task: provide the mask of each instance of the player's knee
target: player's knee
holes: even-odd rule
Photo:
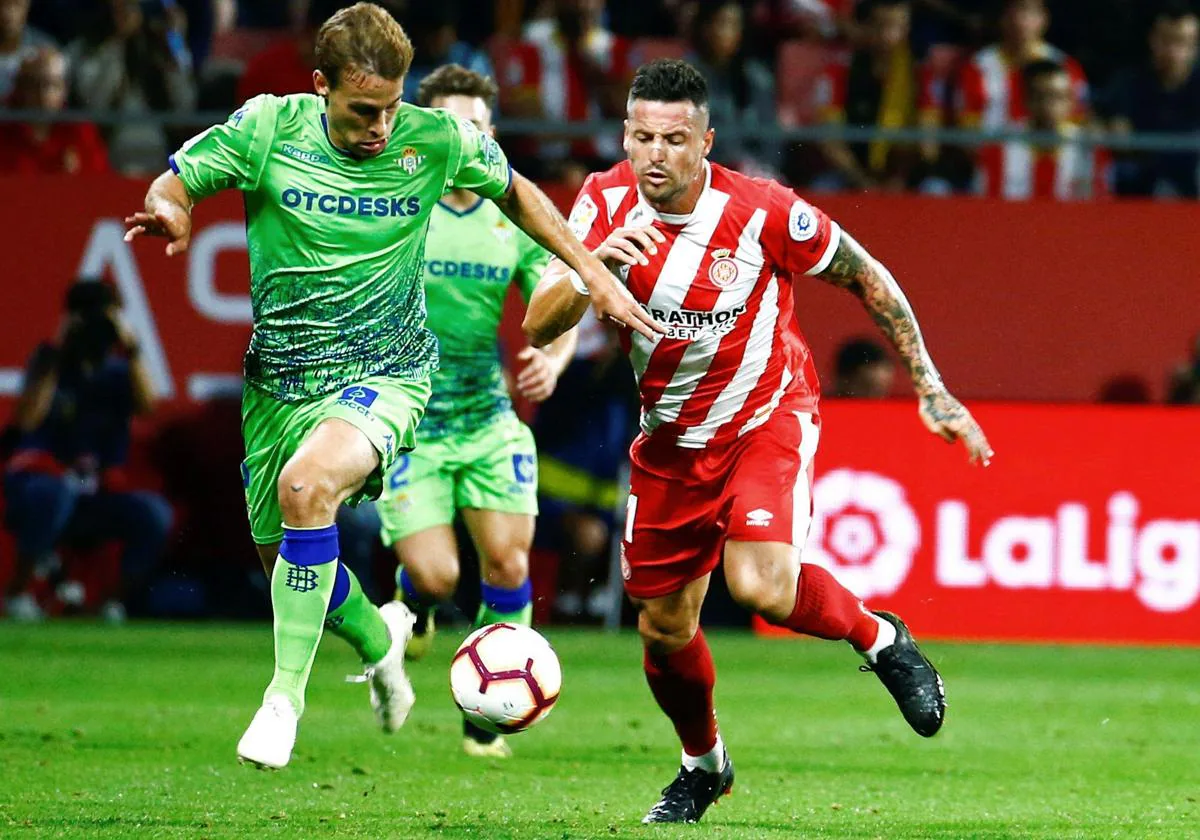
[[[298,527],[315,526],[332,523],[340,500],[337,496],[337,488],[332,480],[318,472],[305,467],[290,464],[284,467],[277,484],[278,501],[283,521],[286,525]]]
[[[491,585],[505,589],[516,589],[522,586],[528,578],[528,552],[519,546],[504,546],[495,551],[487,551],[484,566],[484,579]]]
[[[460,572],[457,558],[450,554],[433,558],[428,557],[418,562],[406,562],[404,566],[413,585],[422,596],[430,601],[448,601],[453,597],[458,585]]]
[[[741,606],[753,612],[761,613],[770,609],[774,594],[769,582],[754,563],[727,563],[724,568],[726,584],[732,598]]]
[[[638,629],[645,648],[655,655],[666,655],[682,649],[693,639],[699,628],[699,617],[669,616],[659,615],[650,610],[642,609],[638,618]]]

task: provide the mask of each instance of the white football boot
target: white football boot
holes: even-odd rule
[[[280,769],[286,766],[290,759],[297,735],[298,716],[290,701],[280,695],[273,695],[266,698],[236,747],[239,760],[253,764],[262,769]]]
[[[395,732],[404,724],[415,702],[415,694],[404,669],[404,652],[412,636],[415,616],[406,605],[398,601],[392,601],[380,607],[380,613],[390,633],[391,646],[387,654],[375,664],[366,666],[363,676],[351,678],[355,681],[365,681],[369,684],[371,704],[380,727],[387,733]]]

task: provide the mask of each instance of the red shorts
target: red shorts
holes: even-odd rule
[[[728,444],[699,450],[674,447],[654,451],[653,439],[642,437],[635,444],[624,536],[621,547],[621,570],[627,592],[634,598],[653,598],[669,594],[717,568],[726,540],[779,542],[803,546],[812,520],[812,465],[819,438],[819,417],[815,414],[778,408],[766,423]]]

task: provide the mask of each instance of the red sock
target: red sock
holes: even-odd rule
[[[713,690],[715,683],[715,670],[710,651],[702,631],[698,630],[693,639],[681,650],[663,656],[653,655],[647,649],[644,656],[644,668],[648,684],[659,706],[673,723],[685,751],[691,756],[701,756],[715,748],[718,733],[713,702]]]
[[[796,632],[830,640],[847,640],[859,651],[868,650],[878,637],[879,625],[875,618],[864,609],[860,600],[844,587],[825,568],[812,564],[802,564],[797,586],[795,606],[791,614],[781,625]]]

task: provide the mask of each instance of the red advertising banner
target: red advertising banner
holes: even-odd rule
[[[802,559],[825,566],[873,608],[896,611],[925,636],[957,639],[1200,644],[1200,470],[1194,447],[1200,433],[1200,409],[984,404],[972,407],[998,453],[989,469],[969,468],[962,446],[949,446],[925,432],[912,401],[870,403],[827,401],[823,408],[822,438],[816,461],[814,523]]]
[[[1182,359],[1200,322],[1200,252],[1194,204],[1003,203],[971,199],[828,196],[820,203],[889,264],[914,302],[939,367],[958,393],[974,399],[1092,400],[1107,378],[1128,371],[1144,378],[1154,393],[1161,394],[1167,370]],[[191,249],[182,257],[166,258],[158,241],[122,242],[122,216],[141,206],[146,183],[114,176],[0,177],[0,242],[7,307],[0,338],[0,401],[16,392],[25,359],[38,341],[55,334],[64,291],[74,276],[103,275],[120,288],[160,392],[172,401],[190,401],[223,388],[234,388],[251,323],[242,203],[235,193],[223,194],[198,206]],[[823,375],[829,372],[837,345],[849,337],[877,332],[852,296],[807,277],[797,281],[797,312]],[[554,200],[568,205],[573,197],[557,191]],[[515,339],[516,318],[505,325]]]

